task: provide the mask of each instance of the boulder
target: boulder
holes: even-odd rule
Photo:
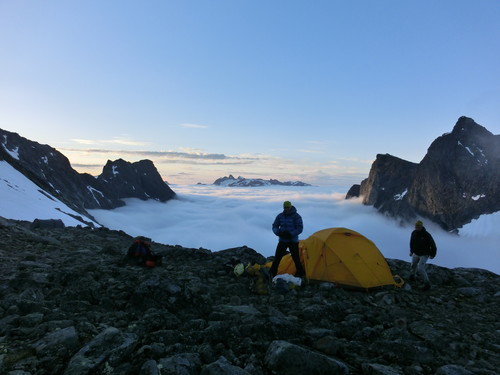
[[[78,375],[94,373],[98,368],[105,365],[112,368],[117,366],[133,351],[138,339],[135,334],[125,333],[113,327],[109,327],[102,332],[79,350],[70,360],[68,366],[64,372],[65,375]]]
[[[300,375],[305,374],[316,375],[339,374],[349,374],[349,369],[347,365],[341,361],[307,348],[284,341],[273,341],[266,352],[265,361],[267,367],[276,372],[291,375]]]
[[[60,219],[35,219],[32,223],[30,227],[32,229],[49,229],[64,228],[65,226],[64,222]]]

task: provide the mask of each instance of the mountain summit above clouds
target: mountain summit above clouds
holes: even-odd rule
[[[273,179],[268,180],[258,179],[248,179],[240,176],[236,178],[232,175],[228,175],[230,176],[222,177],[214,181],[213,185],[233,187],[246,187],[269,186],[273,185],[286,186],[310,186],[312,185],[303,182],[297,181],[291,181],[281,182],[277,180]]]
[[[121,159],[107,162],[101,175],[94,177],[86,173],[80,174],[72,168],[69,161],[62,153],[51,147],[26,139],[15,133],[0,129],[0,163],[6,163],[24,176],[29,181],[38,187],[38,191],[50,199],[56,199],[60,201],[70,209],[93,221],[92,217],[86,210],[91,209],[111,209],[125,205],[122,199],[126,198],[153,199],[164,202],[175,197],[175,193],[170,188],[162,179],[152,162],[148,160],[131,163]],[[16,187],[3,177],[1,181],[12,189]],[[81,216],[78,220],[87,223]]]
[[[379,154],[372,165],[368,178],[362,181],[360,185],[354,185],[345,197],[362,196],[364,204],[373,206],[383,213],[406,220],[420,216],[425,217],[437,223],[446,230],[455,230],[484,214],[490,214],[500,210],[500,135],[494,135],[470,118],[462,116],[458,120],[451,133],[447,133],[437,138],[430,146],[423,160],[418,164],[409,162],[388,154]]]

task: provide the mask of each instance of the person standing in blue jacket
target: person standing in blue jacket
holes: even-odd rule
[[[283,256],[287,253],[288,248],[296,267],[295,277],[302,277],[305,275],[305,271],[300,260],[299,249],[299,241],[298,236],[303,230],[303,223],[302,218],[298,213],[296,208],[292,205],[290,201],[285,201],[283,204],[283,212],[277,215],[273,223],[272,228],[275,235],[279,237],[279,241],[276,250],[274,259],[270,271],[271,276],[274,277],[277,273],[280,262]]]

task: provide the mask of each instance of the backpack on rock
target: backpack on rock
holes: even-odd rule
[[[151,250],[150,246],[151,240],[148,238],[142,236],[135,238],[127,253],[127,257],[131,260],[135,261],[136,264],[152,268],[158,265],[162,265],[162,254],[157,254]]]

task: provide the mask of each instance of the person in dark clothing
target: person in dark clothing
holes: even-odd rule
[[[420,220],[415,223],[415,230],[412,232],[410,240],[410,255],[412,258],[410,280],[415,280],[417,271],[417,269],[424,282],[423,290],[428,290],[431,286],[429,278],[426,271],[426,264],[429,258],[432,259],[436,256],[437,248],[434,240],[430,233],[426,231],[426,230],[423,224]]]
[[[303,230],[303,223],[302,218],[298,213],[296,208],[292,205],[290,201],[285,201],[283,204],[283,212],[277,215],[272,225],[272,229],[275,235],[279,237],[279,241],[276,250],[274,259],[270,271],[271,277],[274,277],[277,273],[280,262],[283,256],[287,254],[287,249],[289,249],[296,268],[295,277],[302,277],[305,275],[305,271],[300,260],[299,249],[299,241],[298,236]]]

